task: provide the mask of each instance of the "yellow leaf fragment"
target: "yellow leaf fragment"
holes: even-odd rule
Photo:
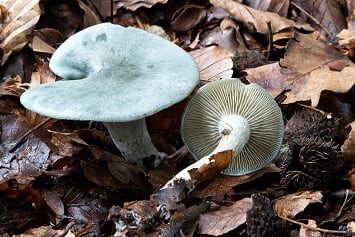
[[[12,52],[16,52],[22,49],[26,45],[28,41],[27,36],[32,33],[32,31],[39,19],[41,14],[41,10],[39,4],[39,0],[23,1],[19,1],[14,0],[10,1],[4,1],[0,2],[1,5],[7,8],[8,14],[6,19],[0,31],[0,47],[2,55],[1,61],[1,65],[3,65],[11,54]]]
[[[305,192],[301,192],[290,194],[274,200],[273,202],[273,206],[275,210],[279,216],[288,218],[292,218],[302,211],[311,203],[322,203],[322,199],[323,195],[320,191],[303,191]]]

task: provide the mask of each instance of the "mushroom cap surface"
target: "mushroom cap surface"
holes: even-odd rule
[[[222,137],[219,130],[219,122],[224,116],[231,115],[238,115],[244,118],[248,121],[250,128],[250,135],[248,141],[241,151],[237,151],[235,156],[230,166],[223,173],[229,175],[241,175],[253,172],[264,167],[272,161],[278,153],[282,142],[284,130],[284,125],[281,111],[278,105],[269,93],[257,84],[244,84],[238,79],[225,79],[211,82],[201,87],[192,98],[187,105],[182,118],[181,129],[182,138],[185,144],[195,159],[200,159],[214,151]]]
[[[121,122],[137,120],[153,114],[180,101],[189,95],[199,81],[199,70],[191,57],[183,49],[169,41],[157,36],[136,28],[119,26],[109,23],[103,23],[86,28],[70,37],[54,52],[49,65],[51,70],[63,79],[53,83],[42,84],[29,89],[21,97],[21,102],[26,108],[43,115],[53,118],[75,120],[93,120],[107,122]]]

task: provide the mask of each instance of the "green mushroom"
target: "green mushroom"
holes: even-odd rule
[[[280,109],[278,105],[269,93],[257,84],[244,84],[238,79],[232,78],[211,82],[200,88],[189,102],[182,118],[181,131],[183,140],[188,149],[195,158],[202,161],[191,167],[200,166],[205,161],[209,160],[205,158],[222,151],[233,150],[235,154],[231,164],[224,172],[224,174],[231,175],[241,175],[250,173],[258,170],[264,167],[272,161],[279,152],[283,137],[284,129],[283,117]],[[177,178],[186,176],[186,172],[182,172]]]
[[[39,85],[29,89],[20,98],[22,104],[28,109],[46,116],[59,119],[74,120],[91,120],[104,122],[116,146],[127,160],[139,166],[143,166],[142,158],[155,157],[159,162],[165,155],[156,149],[152,142],[146,127],[145,118],[182,100],[190,94],[199,81],[199,71],[193,60],[184,50],[167,40],[139,29],[106,23],[102,23],[85,29],[68,38],[54,53],[49,64],[51,70],[63,79],[56,82]]]

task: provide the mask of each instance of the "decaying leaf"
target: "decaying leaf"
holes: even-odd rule
[[[351,130],[349,133],[348,137],[345,141],[341,148],[342,153],[344,158],[346,162],[350,163],[354,163],[355,161],[355,122],[351,122],[347,127],[352,129]]]
[[[267,0],[269,1],[261,0],[247,0],[246,3],[248,6],[253,8],[259,10],[267,12],[273,12],[283,17],[286,17],[288,13],[289,9],[290,1],[288,0]]]
[[[189,4],[185,4],[182,6],[177,6],[178,9],[175,10],[171,18],[171,23],[170,25],[172,30],[178,32],[184,32],[189,30],[193,28],[198,24],[205,18],[206,14],[206,9],[202,6],[195,5],[188,2],[187,3]]]
[[[230,78],[233,73],[232,66],[233,68],[233,63],[231,58],[233,54],[227,50],[217,46],[212,46],[203,48],[191,51],[189,53],[198,65],[200,72],[200,79],[203,81],[211,81],[218,80],[222,78]]]
[[[28,184],[35,178],[41,174],[41,172],[46,170],[49,165],[54,163],[59,157],[51,153],[50,148],[38,137],[32,134],[28,135],[25,140],[23,136],[30,128],[23,122],[18,119],[16,115],[8,115],[6,116],[0,116],[1,131],[0,136],[1,145],[0,146],[0,183],[1,183],[10,179],[16,179],[19,183]]]
[[[309,204],[314,203],[322,203],[322,199],[323,195],[320,191],[303,191],[305,192],[301,192],[290,194],[274,200],[273,202],[273,206],[275,210],[279,216],[288,218],[292,218],[305,209]]]
[[[344,15],[342,14],[342,10],[339,2],[332,0],[313,0],[311,1],[298,1],[299,6],[297,6],[301,8],[310,14],[314,18],[310,22],[312,26],[323,34],[325,34],[331,39],[335,37],[341,30],[346,28],[346,23]]]
[[[247,49],[247,47],[245,44],[244,39],[240,31],[239,25],[232,19],[228,18],[224,18],[221,22],[219,26],[205,32],[200,36],[200,41],[201,39],[200,45],[205,47],[215,45],[219,46],[229,51],[234,54],[237,52],[237,54]]]
[[[252,204],[251,198],[245,198],[235,202],[230,206],[221,206],[218,210],[209,212],[204,214],[200,215],[199,222],[199,233],[202,234],[215,236],[219,236],[227,233],[234,229],[235,229],[242,225],[246,222],[247,211],[251,208]]]
[[[338,44],[342,46],[344,46],[350,49],[355,47],[355,34],[349,30],[348,29],[344,29],[336,36],[340,39],[339,40]]]
[[[285,104],[292,103],[299,101],[311,100],[313,107],[317,106],[319,101],[320,95],[323,90],[329,90],[338,93],[346,93],[355,83],[354,72],[355,74],[355,65],[346,57],[342,55],[336,50],[321,42],[301,34],[296,34],[296,41],[292,40],[288,45],[285,57],[280,63],[281,66],[286,68],[290,71],[296,72],[298,75],[292,84],[292,87],[290,91],[286,93],[287,98],[284,102]],[[332,69],[329,64],[340,60],[343,61],[343,60],[347,61],[349,65],[345,67],[340,71]]]
[[[220,174],[215,177],[207,186],[201,187],[197,187],[197,189],[193,191],[192,195],[196,197],[203,198],[217,196],[222,196],[233,192],[233,188],[234,190],[239,185],[245,184],[252,181],[262,177],[264,174],[271,173],[280,173],[281,169],[274,166],[269,166],[257,172],[251,174],[239,176],[229,176]]]
[[[24,90],[22,81],[21,77],[17,75],[17,76],[10,78],[5,78],[3,83],[0,84],[0,95],[10,95],[19,97],[23,92]]]
[[[233,18],[238,21],[241,22],[252,31],[256,30],[255,31],[259,33],[266,34],[269,32],[267,22],[271,22],[271,28],[273,33],[278,32],[287,28],[290,28],[294,26],[294,22],[282,17],[275,13],[267,12],[260,11],[244,5],[235,1],[231,0],[210,0],[211,4],[212,4],[216,7],[220,7],[229,12],[232,17]]]
[[[35,66],[37,70],[37,71],[32,73],[31,77],[31,81],[28,85],[28,83],[24,84],[29,87],[33,87],[37,85],[56,81],[56,77],[53,73],[49,68],[49,64],[48,60],[42,58],[38,58],[36,63]],[[31,127],[42,122],[46,119],[45,117],[34,112],[29,110],[26,110],[26,121]]]
[[[118,1],[118,5],[117,3],[118,8],[124,7],[125,8],[132,11],[136,11],[137,9],[141,7],[150,8],[154,5],[158,3],[166,4],[167,0],[121,0],[123,1]]]
[[[8,12],[7,17],[4,24],[0,30],[0,42],[1,54],[2,56],[0,61],[2,66],[4,64],[13,51],[17,52],[22,49],[26,45],[28,40],[27,36],[32,33],[32,31],[39,19],[41,14],[41,10],[39,4],[39,0],[23,1],[11,0],[7,1],[3,0],[0,3],[2,6],[6,7]]]
[[[318,231],[310,230],[304,226],[301,226],[300,230],[299,237],[320,237],[323,235]],[[317,228],[317,225],[315,220],[313,220],[309,219],[307,225],[308,226],[313,228]]]
[[[267,89],[273,96],[279,95],[282,91],[287,90],[286,94],[287,98],[283,103],[287,104],[299,101],[304,101],[311,100],[313,108],[317,106],[322,91],[329,90],[338,93],[346,93],[355,83],[355,64],[350,61],[346,56],[342,55],[336,50],[323,43],[303,34],[295,34],[297,39],[289,41],[286,51],[285,58],[278,63],[262,66],[258,68],[250,69],[246,70],[248,74],[247,79],[251,82],[255,82]]]
[[[86,28],[90,26],[98,24],[102,22],[99,16],[93,9],[93,7],[89,7],[91,6],[86,4],[81,0],[78,0],[79,7],[84,11],[83,22],[83,27]],[[90,4],[90,1],[89,2]]]
[[[49,226],[40,226],[42,227],[34,228],[33,228],[24,232],[23,234],[13,235],[13,237],[29,237],[48,236],[58,236],[69,237],[73,237],[75,236],[71,231],[67,229],[63,230],[56,230]]]
[[[67,156],[71,157],[72,155],[81,151],[83,146],[87,146],[88,144],[79,137],[77,133],[73,132],[74,133],[66,133],[62,132],[50,131],[52,133],[52,137],[51,141],[58,149],[58,155],[63,156],[63,157]]]

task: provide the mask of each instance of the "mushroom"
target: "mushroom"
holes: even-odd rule
[[[92,120],[104,122],[116,146],[127,160],[138,165],[143,166],[142,158],[153,157],[160,159],[166,155],[156,149],[152,142],[146,127],[145,118],[182,100],[190,94],[199,80],[199,71],[193,60],[183,49],[167,40],[139,29],[106,23],[102,23],[87,28],[69,37],[53,54],[49,65],[51,70],[63,79],[53,83],[42,84],[32,88],[23,93],[20,99],[22,104],[28,109],[46,116],[59,119],[74,120]]]
[[[230,166],[223,173],[229,175],[241,175],[253,172],[264,167],[272,161],[278,153],[282,142],[284,126],[282,114],[278,105],[269,93],[257,84],[244,85],[239,79],[232,78],[211,82],[200,88],[188,103],[182,118],[181,131],[182,137],[185,144],[192,155],[199,161],[192,165],[190,168],[195,168],[202,165],[205,162],[209,162],[209,157],[220,152],[228,150],[233,150],[235,155]],[[186,172],[182,172],[179,177],[187,176]]]

